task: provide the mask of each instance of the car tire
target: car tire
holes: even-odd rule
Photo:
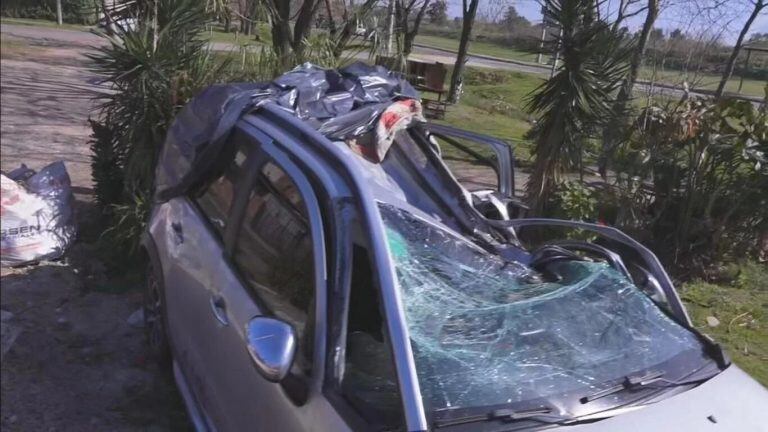
[[[167,333],[167,311],[165,301],[165,296],[162,278],[150,259],[148,260],[144,294],[144,322],[147,341],[151,358],[164,368],[171,369],[172,359],[169,341]]]

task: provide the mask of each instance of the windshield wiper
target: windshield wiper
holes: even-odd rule
[[[571,419],[571,417],[562,416],[557,414],[553,414],[553,409],[549,407],[538,408],[525,410],[497,409],[485,414],[460,417],[453,419],[438,420],[434,422],[434,428],[440,428],[476,422],[499,420],[510,422],[524,420],[530,420],[548,423],[559,423]]]
[[[655,371],[657,372],[650,372],[641,376],[626,376],[621,384],[605,389],[581,398],[580,401],[583,404],[617,393],[622,391],[641,387],[662,380],[664,372]]]
[[[663,378],[664,372],[650,372],[641,376],[626,376],[621,384],[603,390],[581,398],[580,402],[584,404],[622,391],[634,389],[661,382],[665,384],[663,387],[671,387],[698,384],[708,380],[715,375],[708,375],[704,377],[690,380],[676,381],[668,380]]]
[[[652,384],[663,383],[662,388],[699,384],[708,380],[719,373],[719,371],[713,374],[708,374],[702,377],[685,380],[677,381],[670,380],[663,378],[664,372],[656,371],[658,372],[650,372],[642,376],[626,376],[621,384],[603,390],[581,398],[580,402],[584,404],[622,391],[634,389]],[[690,375],[701,375],[697,372],[704,368],[701,368]]]

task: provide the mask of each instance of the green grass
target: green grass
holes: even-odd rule
[[[768,387],[768,265],[756,263],[749,263],[739,267],[737,276],[731,285],[718,285],[701,282],[686,283],[681,290],[681,296],[686,304],[695,326],[712,337],[724,346],[734,362],[762,384]],[[719,319],[719,326],[709,327],[706,322],[708,315]]]
[[[656,71],[656,76],[654,80],[671,84],[680,85],[683,81],[687,81],[697,89],[701,89],[715,91],[719,85],[720,79],[720,75],[703,73],[687,75],[681,71],[669,70],[667,71]],[[766,82],[754,79],[744,79],[741,94],[761,97],[765,95],[765,90]],[[736,93],[739,85],[739,77],[732,77],[728,82],[726,86],[726,92]],[[649,80],[654,74],[653,70],[649,68],[643,68],[640,72],[640,78],[644,80]]]
[[[536,54],[518,50],[505,46],[488,42],[475,42],[470,43],[470,54],[486,55],[506,59],[523,61],[535,63],[536,59]],[[695,77],[688,78],[684,72],[673,70],[657,72],[656,81],[677,85],[681,84],[683,80],[688,79],[698,88],[715,91],[720,81],[720,76],[716,74],[700,74]],[[457,39],[433,35],[419,35],[416,39],[417,43],[433,46],[439,48],[457,51],[459,42]],[[741,94],[761,97],[765,96],[765,88],[766,82],[753,79],[745,79],[743,85]],[[739,77],[730,79],[726,87],[726,91],[736,93],[739,83]],[[640,78],[647,80],[652,76],[652,69],[644,68],[640,74]]]
[[[0,20],[0,24],[8,24],[29,26],[44,27],[65,29],[82,31],[91,29],[93,26],[82,25],[78,24],[71,24],[65,23],[60,26],[54,21],[52,21],[37,19],[11,18],[3,17]]]
[[[470,43],[470,54],[491,56],[505,59],[516,60],[535,63],[536,59],[536,54],[518,50],[492,43],[486,42],[474,41]],[[422,44],[444,49],[458,51],[459,40],[439,36],[429,35],[418,35],[416,39],[416,43]]]
[[[516,158],[520,161],[527,161],[530,156],[530,144],[522,138],[530,128],[529,115],[523,110],[526,96],[542,83],[543,79],[539,75],[514,72],[490,70],[470,67],[466,69],[464,91],[459,103],[449,107],[446,118],[437,122],[503,139],[514,145]]]
[[[259,45],[271,43],[271,37],[269,27],[267,24],[260,24],[256,26],[255,34],[247,35],[237,32],[233,30],[229,32],[224,32],[223,27],[215,25],[212,31],[206,31],[205,34],[206,38],[212,42],[229,43],[236,45],[242,45],[246,44],[251,45]]]

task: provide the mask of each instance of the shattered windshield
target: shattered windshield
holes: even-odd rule
[[[382,204],[381,210],[398,278],[422,393],[426,407],[432,411],[516,403],[571,393],[584,395],[601,384],[652,367],[663,368],[663,364],[686,353],[701,363],[702,347],[696,336],[669,318],[643,293],[622,275],[603,263],[580,261],[560,261],[547,268],[561,278],[556,282],[545,282],[538,273],[520,263],[506,262],[477,248],[470,243],[405,212]]]

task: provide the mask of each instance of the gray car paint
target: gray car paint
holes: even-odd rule
[[[346,430],[346,425],[320,394],[321,390],[324,350],[324,325],[316,325],[315,370],[308,400],[298,407],[278,384],[268,382],[257,372],[246,350],[245,328],[250,319],[262,313],[225,259],[221,243],[202,218],[195,206],[187,198],[176,198],[162,205],[154,216],[150,231],[155,239],[165,238],[159,245],[165,271],[166,299],[170,325],[169,331],[178,363],[204,411],[220,431],[258,430]],[[323,254],[322,228],[318,221],[312,225],[318,273],[318,298],[325,298],[325,268]],[[211,309],[211,299],[217,296],[223,298],[229,323],[224,325],[216,319]],[[274,160],[285,169],[291,164],[276,151]],[[307,180],[294,177],[294,181],[306,192],[310,190]],[[183,241],[174,230],[171,224],[183,224]],[[305,194],[309,205],[317,213],[317,205],[312,195]],[[316,306],[320,312],[326,307],[324,301],[318,301]],[[316,313],[317,319],[324,319],[323,313]]]
[[[656,403],[640,407],[639,409],[593,423],[561,427],[555,430],[578,432],[681,432],[685,431],[746,432],[768,432],[768,417],[766,413],[768,406],[768,391],[735,365],[731,366],[717,376],[694,388]],[[711,415],[715,422],[708,419]]]
[[[169,331],[174,355],[184,380],[189,386],[205,417],[211,419],[217,430],[345,431],[350,428],[322,392],[320,379],[315,381],[306,404],[297,407],[278,384],[269,383],[256,372],[246,350],[244,328],[249,319],[261,313],[223,258],[222,245],[204,221],[194,205],[186,198],[176,198],[153,209],[149,232],[157,247],[163,270],[169,319]],[[562,428],[575,431],[692,430],[764,431],[766,417],[757,407],[768,407],[768,392],[736,367],[731,365],[727,370],[700,386],[656,403],[598,422]],[[399,332],[399,337],[392,340],[409,431],[427,430],[426,416],[421,405],[417,380],[392,271],[389,265],[388,279],[381,286],[395,296],[384,304],[387,321],[391,332]],[[311,162],[317,167],[320,181],[327,190],[346,191],[364,188],[362,179],[372,180],[361,166],[347,167],[357,176],[352,185],[333,185],[328,165],[318,159]],[[271,135],[280,137],[285,148],[291,148],[291,156],[306,160],[317,156],[294,137],[276,133],[274,126]],[[230,325],[225,326],[217,321],[211,311],[210,298],[217,294],[225,298]],[[384,230],[369,188],[362,192],[375,231]],[[350,156],[347,147],[325,141],[324,146],[340,159]],[[325,343],[315,340],[315,358],[321,365],[325,358]],[[375,245],[384,256],[377,264],[386,266],[390,262],[386,242]],[[296,127],[316,141],[325,139],[303,124]],[[386,199],[386,189],[375,187],[377,199]],[[183,233],[180,237],[171,225],[183,221]],[[717,424],[706,418],[713,415]]]

